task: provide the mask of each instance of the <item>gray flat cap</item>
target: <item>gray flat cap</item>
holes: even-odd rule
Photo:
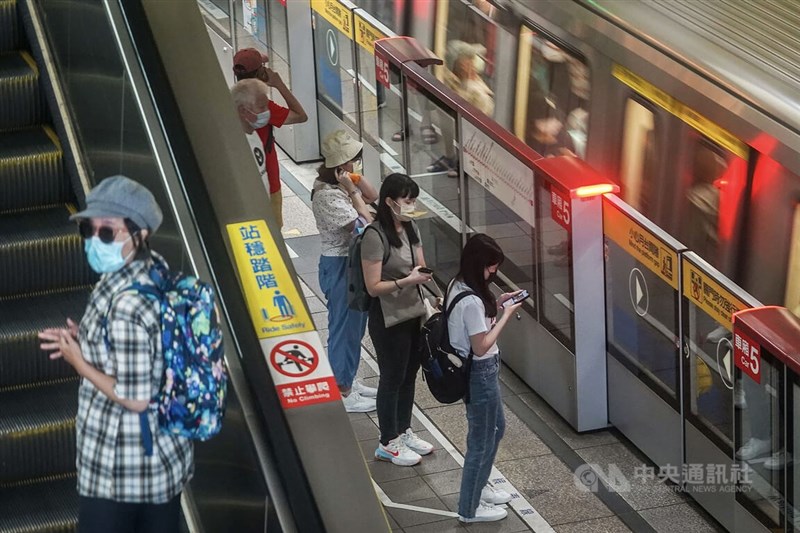
[[[105,178],[89,192],[86,198],[87,204],[86,209],[71,216],[70,220],[98,217],[117,217],[130,219],[142,229],[148,229],[152,235],[161,226],[163,215],[151,192],[142,185],[124,176],[118,175]]]

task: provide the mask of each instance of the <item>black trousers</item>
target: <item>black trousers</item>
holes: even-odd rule
[[[379,299],[375,297],[370,309],[368,326],[371,339],[375,348],[380,374],[376,403],[380,432],[380,443],[386,444],[410,427],[415,391],[415,381],[420,366],[419,351],[420,329],[420,318],[409,320],[387,328],[384,321]]]
[[[105,499],[80,496],[79,505],[78,533],[178,533],[181,509],[180,502],[180,493],[168,502],[161,504],[131,503],[121,502]]]

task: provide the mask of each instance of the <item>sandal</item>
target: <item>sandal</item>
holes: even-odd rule
[[[393,142],[399,142],[404,140],[405,138],[405,131],[401,129],[393,134],[391,138]]]
[[[420,128],[420,132],[422,139],[425,144],[436,144],[439,140],[439,134],[435,130],[432,125],[425,125]]]

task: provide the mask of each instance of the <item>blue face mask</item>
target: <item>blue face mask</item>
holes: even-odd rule
[[[255,129],[259,129],[265,126],[269,123],[270,117],[270,112],[271,111],[267,110],[260,113],[254,113],[257,119],[249,124]]]
[[[125,244],[130,237],[124,241],[120,242],[103,243],[96,235],[90,239],[86,239],[84,247],[90,267],[99,274],[102,274],[117,271],[124,266],[130,254],[126,257],[122,257],[122,250]]]

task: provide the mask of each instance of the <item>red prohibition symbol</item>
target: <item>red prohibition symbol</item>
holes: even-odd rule
[[[271,350],[270,357],[270,361],[274,368],[280,373],[289,377],[302,377],[310,374],[316,369],[319,363],[319,357],[315,349],[309,344],[303,341],[295,340],[287,340],[278,344]]]

